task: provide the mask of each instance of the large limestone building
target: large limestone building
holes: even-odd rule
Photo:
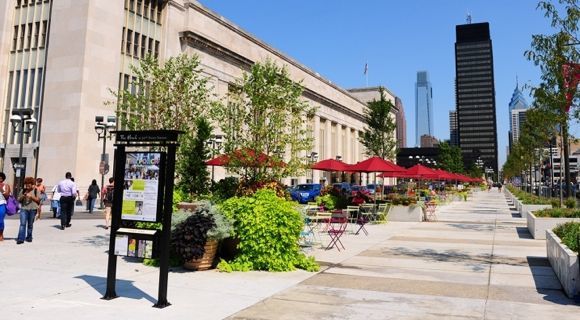
[[[243,30],[195,1],[183,0],[5,0],[0,2],[0,92],[1,158],[0,166],[10,181],[14,181],[14,164],[18,163],[20,142],[19,135],[10,122],[14,110],[31,109],[37,122],[30,135],[24,134],[22,154],[26,165],[26,175],[43,177],[49,186],[63,178],[66,171],[71,171],[82,189],[93,179],[100,181],[99,167],[103,145],[95,132],[95,116],[114,116],[114,108],[103,103],[113,99],[109,91],[130,86],[132,76],[129,67],[147,54],[158,56],[161,60],[184,52],[199,55],[204,71],[210,79],[216,93],[221,96],[226,95],[229,86],[256,62],[270,59],[279,65],[286,65],[293,80],[303,81],[305,99],[318,108],[312,124],[315,139],[314,150],[320,159],[340,157],[350,164],[363,159],[363,149],[358,140],[359,133],[364,127],[361,117],[365,104],[348,92]],[[322,177],[323,172],[315,171],[303,177],[295,177],[286,183],[306,182],[311,179],[318,182]],[[227,173],[221,168],[215,168],[215,179],[221,178]],[[106,149],[112,160],[113,144],[108,140]]]

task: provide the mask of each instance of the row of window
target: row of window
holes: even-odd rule
[[[491,65],[473,66],[462,66],[458,65],[457,68],[458,74],[459,74],[464,71],[467,72],[467,75],[473,74],[472,71],[474,72],[477,71],[487,71],[491,72]]]
[[[161,24],[161,16],[162,8],[159,4],[159,0],[125,0],[125,9],[137,14],[139,16],[156,23]]]
[[[156,40],[145,35],[143,35],[130,29],[123,28],[122,42],[121,49],[121,53],[137,58],[143,58],[147,55],[152,55],[157,58],[159,56],[160,42]]]
[[[464,142],[479,142],[483,143],[490,142],[492,143],[496,141],[493,140],[493,138],[479,137],[481,138],[465,138],[461,139],[463,143]]]
[[[39,5],[43,3],[43,2],[46,3],[50,2],[50,0],[16,0],[16,8],[26,7],[28,6]]]
[[[492,60],[488,59],[483,59],[479,58],[477,59],[471,59],[457,62],[457,66],[470,66],[483,65],[485,66],[490,64]]]
[[[481,86],[491,86],[492,84],[491,82],[487,82],[485,83],[481,83],[481,85],[480,87],[468,88],[463,88],[463,86],[459,87],[456,91],[458,93],[491,93],[491,90],[488,88],[481,88]]]
[[[8,92],[7,105],[10,105],[12,99],[12,108],[19,108],[39,106],[40,102],[42,85],[43,68],[39,68],[37,69],[10,71],[9,73]],[[36,93],[34,98],[33,93]]]
[[[468,61],[486,59],[490,59],[490,54],[488,53],[483,54],[482,52],[482,54],[478,54],[462,55],[458,55],[456,58],[457,61]]]
[[[468,43],[458,43],[457,46],[459,48],[488,48],[490,47],[490,43],[489,42],[475,43],[470,42]]]
[[[18,25],[14,26],[13,34],[12,51],[18,51],[35,49],[44,48],[46,41],[46,36],[48,24],[47,25],[47,20],[41,21],[43,22],[37,21],[37,22]]]
[[[457,75],[458,77],[467,76],[491,76],[492,72],[489,70],[485,70],[487,71],[469,72],[458,72]]]
[[[492,85],[494,83],[491,81],[469,81],[467,84],[467,81],[462,81],[461,83],[457,85],[457,87],[459,90],[463,89],[480,88],[484,86],[488,87]]]

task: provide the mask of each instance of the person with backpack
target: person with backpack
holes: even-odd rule
[[[40,202],[40,193],[36,187],[36,180],[32,177],[26,177],[24,180],[24,188],[19,192],[18,199],[21,205],[20,214],[20,225],[17,240],[17,244],[21,244],[25,241],[32,242],[32,237],[33,225]]]
[[[102,188],[101,196],[105,207],[104,211],[105,215],[105,229],[109,229],[111,225],[111,216],[113,200],[114,184],[114,178],[110,177],[108,181],[110,183]]]
[[[3,234],[5,226],[4,221],[4,220],[6,213],[6,208],[7,200],[11,193],[11,189],[9,185],[4,183],[6,176],[3,172],[0,172],[0,241],[4,240]]]

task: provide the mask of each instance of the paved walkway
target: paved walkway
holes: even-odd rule
[[[495,189],[490,192],[480,192],[467,202],[457,202],[439,209],[437,223],[418,223],[397,232],[386,240],[371,246],[362,252],[333,263],[325,270],[301,283],[233,316],[234,319],[461,319],[579,319],[580,308],[564,296],[559,283],[546,258],[545,241],[533,240],[528,232],[523,219],[510,210],[503,195]],[[318,260],[325,260],[320,254]]]
[[[161,310],[152,308],[157,296],[158,270],[127,258],[118,258],[117,292],[121,297],[108,302],[100,299],[105,289],[108,241],[109,232],[102,228],[103,219],[73,219],[72,227],[63,231],[58,229],[59,220],[47,218],[35,223],[34,242],[17,245],[10,238],[16,237],[18,220],[8,218],[5,234],[9,239],[0,244],[0,309],[5,319],[150,319],[160,317],[171,319],[335,319],[577,319],[580,307],[565,297],[546,259],[544,241],[530,239],[523,219],[513,215],[501,193],[493,192],[480,192],[467,202],[459,202],[440,208],[438,223],[392,223],[369,226],[370,235],[347,235],[344,239],[346,251],[316,249],[312,253],[325,266],[320,273],[297,272],[281,273],[254,272],[226,274],[215,271],[185,272],[179,267],[171,271],[169,277],[168,300],[174,305]]]

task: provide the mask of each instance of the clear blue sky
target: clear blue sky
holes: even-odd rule
[[[537,85],[540,77],[540,69],[524,58],[524,51],[529,49],[533,34],[553,34],[548,21],[536,7],[537,0],[438,0],[419,0],[397,1],[369,0],[351,1],[341,0],[323,1],[301,0],[279,0],[273,1],[253,0],[235,1],[213,0],[201,0],[202,4],[250,33],[344,88],[365,87],[364,65],[368,60],[369,76],[369,86],[383,85],[403,100],[407,122],[407,146],[415,146],[415,104],[414,89],[417,71],[428,70],[433,90],[433,101],[435,117],[435,136],[440,139],[449,139],[448,112],[455,109],[454,79],[455,75],[454,48],[456,24],[465,24],[467,12],[471,13],[473,23],[489,22],[493,47],[495,80],[499,162],[500,168],[505,160],[509,126],[508,105],[518,77],[520,85]],[[529,91],[524,92],[530,104]]]

